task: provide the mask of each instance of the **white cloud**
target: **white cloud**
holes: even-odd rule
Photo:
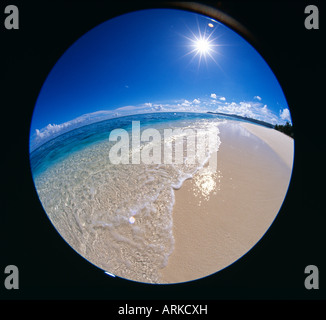
[[[289,109],[285,108],[279,111],[279,115],[273,113],[273,111],[259,101],[226,102],[224,97],[219,97],[213,93],[208,97],[197,98],[191,101],[185,99],[169,101],[164,103],[148,102],[135,106],[131,105],[120,107],[114,110],[104,110],[86,114],[61,124],[49,124],[45,127],[41,129],[36,129],[34,133],[31,137],[30,145],[32,150],[51,139],[59,135],[87,124],[116,117],[121,116],[151,112],[205,112],[210,111],[219,112],[227,114],[232,114],[264,121],[272,124],[283,123],[287,121],[291,122]]]
[[[278,123],[279,121],[278,117],[269,109],[267,105],[263,105],[262,103],[258,102],[253,102],[251,101],[247,102],[241,101],[243,102],[235,103],[237,102],[227,103],[227,102],[223,105],[218,106],[215,112],[220,112],[222,113],[239,115],[239,116],[252,118],[274,124]]]
[[[164,107],[160,104],[154,104],[152,108],[151,107],[151,111],[164,111]]]
[[[265,106],[261,109],[262,113],[267,114],[268,114],[269,110],[268,111],[267,105],[263,105]]]
[[[125,111],[134,110],[138,108],[135,106],[123,106],[125,107],[120,107],[114,110],[118,111],[116,110],[121,111]]]
[[[189,101],[185,99],[183,103],[180,104],[183,106],[189,106],[191,104],[190,101]]]
[[[232,103],[221,106],[218,107],[217,110],[219,112],[230,114],[234,114],[239,115],[245,117],[254,117],[254,114],[250,107],[252,107],[250,103],[244,102],[240,102],[239,104],[234,102],[232,102]]]
[[[284,121],[288,121],[291,122],[291,119],[289,109],[285,108],[286,109],[280,110],[280,118],[284,120]]]
[[[72,123],[68,122],[58,125],[54,124],[48,124],[44,129],[40,130],[37,129],[35,130],[36,136],[37,137],[41,139],[42,139],[61,131],[63,129],[68,127],[72,125]]]
[[[214,93],[213,93],[209,96],[213,99],[217,99],[217,95]],[[225,101],[226,99],[226,98],[222,96],[218,98],[220,99],[218,100]]]
[[[263,99],[259,96],[254,96],[254,99],[256,99],[260,101]]]
[[[107,119],[119,116],[119,113],[107,110],[98,111],[91,113],[85,114],[74,119],[61,124],[49,124],[45,127],[41,129],[36,129],[34,134],[31,135],[31,140],[30,144],[31,150],[33,150],[42,144],[51,139],[59,135],[87,124],[90,124],[98,121]]]

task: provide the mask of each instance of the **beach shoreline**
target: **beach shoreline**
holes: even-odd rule
[[[292,169],[294,156],[294,139],[277,130],[245,122],[239,124],[257,137],[258,137],[271,147],[282,159],[290,169]]]
[[[174,250],[170,256],[167,266],[160,270],[162,283],[174,283],[190,281],[207,276],[223,269],[237,260],[250,250],[260,239],[261,239],[276,217],[285,197],[290,179],[292,170],[294,143],[292,139],[273,129],[265,128],[257,125],[235,121],[230,121],[219,126],[221,143],[217,156],[217,172],[212,172],[205,167],[198,171],[192,179],[186,180],[180,189],[175,191],[175,202],[173,210],[173,233],[175,241]]]

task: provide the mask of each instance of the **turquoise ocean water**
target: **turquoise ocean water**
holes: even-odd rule
[[[93,264],[115,275],[135,281],[157,283],[161,282],[159,270],[165,266],[174,247],[174,241],[172,229],[173,221],[172,212],[174,201],[174,190],[180,188],[183,182],[194,175],[208,160],[208,156],[195,163],[187,163],[187,154],[184,153],[184,163],[122,164],[112,164],[109,157],[110,151],[115,142],[108,140],[112,130],[119,128],[131,133],[133,121],[140,121],[140,132],[148,128],[154,128],[162,134],[162,146],[167,142],[163,140],[163,129],[191,129],[194,134],[202,130],[219,133],[218,126],[228,118],[209,114],[183,113],[158,113],[129,116],[107,120],[82,127],[63,134],[45,143],[30,153],[31,169],[36,189],[44,209],[55,228],[70,246]],[[140,143],[140,152],[146,147],[146,143]],[[217,135],[216,151],[220,143]],[[176,136],[169,137],[175,142]],[[130,137],[129,146],[133,145]]]

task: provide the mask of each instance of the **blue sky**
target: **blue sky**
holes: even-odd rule
[[[232,30],[219,23],[199,14],[173,9],[153,9],[135,12],[120,16],[99,25],[77,40],[58,61],[48,76],[41,90],[34,111],[31,127],[31,139],[43,139],[64,130],[72,129],[85,123],[128,114],[150,112],[175,111],[194,111],[199,112],[216,111],[252,117],[276,124],[291,120],[287,104],[279,84],[271,70],[254,48]],[[201,51],[195,39],[205,38],[209,42],[208,51]]]

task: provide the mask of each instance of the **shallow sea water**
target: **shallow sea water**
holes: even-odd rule
[[[108,272],[121,277],[140,282],[161,283],[159,270],[165,267],[174,247],[174,239],[172,231],[173,221],[172,213],[174,202],[174,189],[178,189],[186,179],[193,177],[195,173],[207,163],[210,155],[206,145],[206,157],[202,157],[195,163],[189,161],[188,150],[183,152],[183,163],[161,164],[111,164],[109,153],[114,143],[107,138],[92,143],[79,150],[69,153],[50,164],[39,173],[34,175],[35,186],[42,204],[53,225],[70,246],[90,262]],[[196,119],[167,122],[148,123],[140,129],[154,127],[161,133],[162,159],[164,159],[164,144],[172,145],[173,153],[178,143],[186,146],[186,140],[179,139],[174,134],[164,141],[163,136],[164,129],[186,128],[193,129],[193,134],[197,134],[202,129],[217,133],[215,154],[220,144],[218,136],[218,125],[224,121],[214,117],[207,119]],[[154,140],[139,145],[140,153],[146,148],[153,151],[155,144]],[[133,145],[130,134],[129,146]],[[128,155],[132,158],[132,149]]]

